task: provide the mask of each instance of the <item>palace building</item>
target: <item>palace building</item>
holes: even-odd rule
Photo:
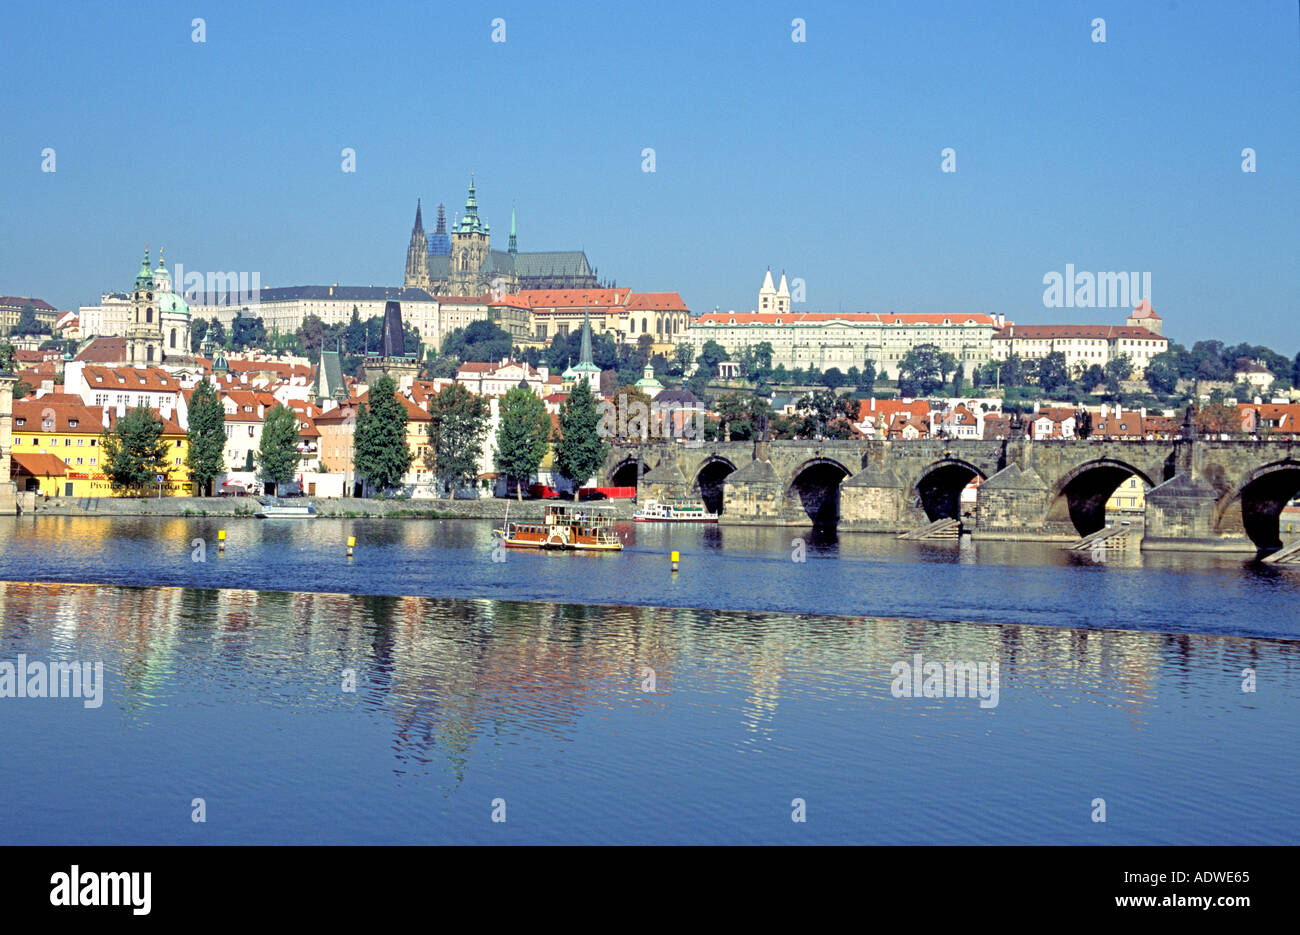
[[[404,286],[408,289],[420,289],[437,296],[465,296],[502,295],[522,290],[595,288],[598,284],[597,276],[583,251],[519,252],[514,211],[506,251],[491,249],[490,226],[478,215],[475,184],[471,178],[464,212],[448,233],[443,205],[439,205],[436,228],[432,236],[427,235],[423,226],[421,205],[419,200],[406,256]]]

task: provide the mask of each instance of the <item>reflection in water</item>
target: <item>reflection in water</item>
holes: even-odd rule
[[[971,541],[902,541],[886,536],[803,527],[744,527],[624,523],[627,548],[617,555],[510,552],[503,563],[492,561],[492,522],[478,521],[317,519],[309,523],[278,523],[236,518],[70,517],[0,518],[0,580],[50,580],[193,588],[512,599],[565,603],[695,607],[913,618],[1287,638],[1300,638],[1300,569],[1263,565],[1238,555],[1110,551],[1103,561],[1047,543]],[[208,542],[206,561],[192,561],[195,538]],[[681,552],[680,574],[672,576],[667,553]],[[226,553],[214,549],[218,529],[228,532]],[[347,537],[358,539],[354,559],[345,557]]]
[[[1125,826],[1108,829],[1107,842],[1293,840],[1299,828],[1295,806],[1297,654],[1294,642],[1179,634],[868,618],[390,596],[0,583],[0,658],[103,658],[108,688],[102,718],[53,701],[0,699],[0,741],[48,767],[38,780],[13,757],[0,770],[8,796],[0,811],[5,840],[52,840],[55,817],[104,840],[182,841],[184,830],[150,818],[161,796],[185,797],[201,786],[229,813],[249,816],[247,828],[212,830],[236,840],[490,840],[478,807],[498,793],[517,803],[519,840],[781,841],[790,823],[778,806],[798,793],[838,816],[808,831],[816,841],[1089,841],[1091,829],[1072,813],[1101,789],[1124,806]],[[890,666],[917,653],[934,660],[998,661],[1001,704],[989,711],[966,699],[893,698]],[[1157,806],[1164,795],[1219,816],[1185,824]],[[293,809],[323,810],[332,817],[307,833]],[[1255,669],[1267,692],[1242,694],[1240,672]],[[971,816],[1009,809],[994,828]],[[656,672],[656,692],[642,691],[643,666]],[[341,690],[346,668],[356,671],[356,693]],[[96,776],[92,788],[51,777]],[[1239,763],[1253,763],[1245,786]]]

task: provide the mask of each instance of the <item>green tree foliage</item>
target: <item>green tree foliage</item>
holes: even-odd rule
[[[601,468],[608,453],[608,446],[599,433],[600,417],[594,396],[584,381],[578,381],[562,406],[559,422],[560,437],[555,444],[555,462],[557,471],[574,485],[574,498],[576,503],[580,486]]]
[[[796,405],[796,416],[789,427],[795,437],[817,439],[844,439],[852,436],[851,424],[856,417],[858,406],[851,398],[838,396],[829,390],[818,390],[801,398]]]
[[[821,376],[821,382],[825,387],[833,392],[846,383],[846,376],[836,367],[831,367]]]
[[[1166,395],[1174,393],[1179,379],[1179,369],[1177,355],[1170,351],[1166,351],[1151,358],[1146,368],[1145,375],[1146,382],[1153,392]]]
[[[50,326],[39,321],[36,316],[36,309],[32,303],[28,302],[22,305],[17,325],[14,327],[14,332],[20,334],[51,334],[52,330]]]
[[[224,408],[219,400],[213,387],[206,380],[197,383],[189,403],[189,421],[187,462],[192,478],[197,485],[200,495],[208,495],[213,481],[224,469],[224,452],[226,441]]]
[[[856,384],[858,390],[868,394],[874,392],[874,387],[877,377],[875,362],[871,359],[867,359]]]
[[[918,345],[907,352],[900,363],[899,384],[900,392],[905,396],[925,396],[935,393],[946,381],[944,366],[946,357],[951,361],[951,355],[946,355],[934,344]]]
[[[761,420],[771,418],[771,407],[768,400],[753,393],[745,392],[738,392],[720,395],[713,405],[719,416],[718,432],[724,437],[733,440],[746,440],[754,438],[757,434]]]
[[[1071,381],[1066,362],[1066,358],[1063,352],[1055,351],[1038,360],[1037,365],[1037,383],[1047,395],[1054,395],[1069,387]]]
[[[1086,370],[1081,379],[1081,384],[1085,391],[1091,393],[1095,393],[1098,387],[1103,386],[1106,381],[1106,376],[1105,372],[1101,366],[1097,364],[1092,364]]]
[[[298,420],[293,410],[283,405],[277,405],[267,411],[264,419],[257,459],[257,472],[261,480],[281,485],[291,482],[298,471],[300,460],[297,449],[298,437]]]
[[[963,365],[959,365],[954,373],[952,383],[952,395],[955,397],[961,397],[964,387],[965,370]]]
[[[355,462],[357,474],[365,478],[371,488],[380,492],[399,486],[414,459],[406,442],[407,424],[407,408],[396,398],[397,384],[391,377],[385,375],[379,378],[369,390],[367,402],[360,407],[354,432]]]
[[[210,321],[208,328],[208,334],[217,347],[228,347],[227,340],[227,333],[224,325],[220,320],[215,318]]]
[[[580,361],[581,327],[563,335],[555,335],[545,354],[545,361],[552,372],[559,373]],[[618,350],[612,336],[607,333],[597,333],[593,328],[592,339],[593,363],[603,370],[617,369],[619,361]]]
[[[191,352],[197,353],[199,351],[208,331],[209,323],[207,319],[197,317],[192,319],[191,324]]]
[[[343,352],[353,355],[364,355],[367,349],[368,333],[367,324],[360,319],[358,307],[354,305],[348,322],[340,334]]]
[[[690,370],[695,358],[693,345],[687,341],[677,344],[674,354],[672,365],[668,371],[671,376],[683,376]],[[1298,355],[1298,366],[1300,366],[1300,355]]]
[[[706,372],[708,377],[712,378],[718,376],[718,363],[729,359],[726,349],[712,339],[704,343],[697,358],[699,370]]]
[[[168,442],[162,438],[163,422],[156,412],[145,407],[138,407],[128,411],[116,421],[111,431],[105,431],[101,437],[101,457],[103,470],[114,492],[143,495],[156,485],[156,475],[167,473]]]
[[[551,430],[550,416],[546,411],[544,402],[530,390],[522,387],[515,387],[507,392],[500,405],[500,416],[496,439],[495,463],[498,471],[515,482],[517,495],[521,500],[523,490],[540,465],[548,449]]]
[[[1133,370],[1130,358],[1126,355],[1120,355],[1108,361],[1103,368],[1106,378],[1107,392],[1114,397],[1119,394],[1121,382],[1128,379],[1131,375]]]
[[[456,329],[445,337],[441,351],[442,356],[455,358],[462,362],[497,362],[509,356],[512,345],[511,335],[493,321],[476,321],[464,328]]]
[[[241,310],[240,314],[233,320],[230,338],[231,349],[238,350],[254,347],[264,347],[267,339],[267,334],[261,318],[248,316]]]
[[[16,355],[16,348],[7,342],[0,344],[0,372],[12,373],[14,371]]]
[[[490,412],[487,400],[470,392],[463,384],[453,383],[445,388],[431,400],[429,409],[431,418],[428,431],[430,443],[426,464],[439,479],[445,491],[452,495],[457,489],[473,482],[477,476]]]

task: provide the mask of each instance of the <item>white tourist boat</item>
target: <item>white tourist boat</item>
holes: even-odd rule
[[[317,514],[314,506],[307,504],[291,504],[274,497],[258,498],[262,505],[262,509],[254,515],[258,518],[315,518]]]
[[[709,512],[701,501],[693,500],[675,500],[661,501],[654,499],[647,499],[643,508],[634,513],[633,518],[635,522],[718,523],[718,514]]]

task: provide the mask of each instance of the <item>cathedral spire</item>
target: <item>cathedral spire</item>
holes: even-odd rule
[[[584,304],[584,317],[581,337],[580,354],[580,360],[578,364],[593,365],[592,340],[589,313],[589,308]]]
[[[416,231],[423,232],[422,214],[421,205],[421,199],[417,198],[417,209],[413,228],[413,232]]]
[[[512,204],[511,222],[508,245],[508,252],[513,255],[517,253],[517,243],[516,226],[515,209]]]

